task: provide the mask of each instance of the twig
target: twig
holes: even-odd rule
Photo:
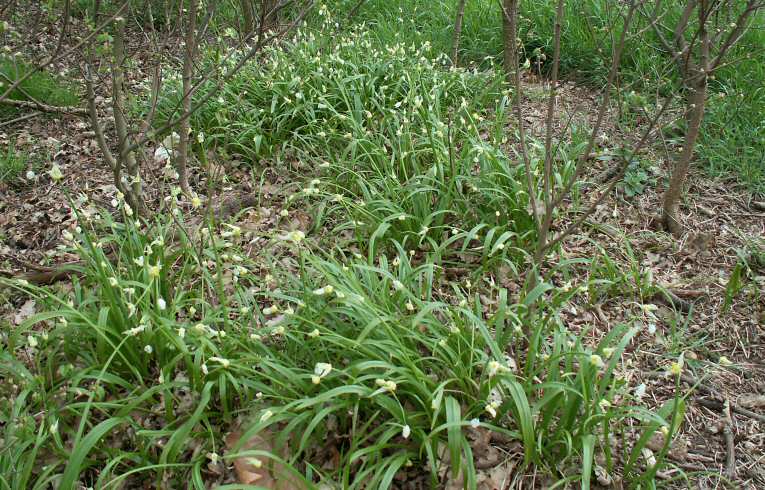
[[[0,127],[2,127],[27,120],[38,116],[44,114],[38,110],[37,112],[30,113],[10,120],[1,122]]]
[[[723,405],[724,424],[723,433],[726,444],[727,453],[726,460],[726,476],[732,480],[735,479],[735,444],[732,426],[733,424],[732,418],[730,412],[730,401],[726,399]]]

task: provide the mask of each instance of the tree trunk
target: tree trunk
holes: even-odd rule
[[[458,0],[457,11],[455,21],[454,34],[452,52],[452,62],[454,66],[458,66],[458,58],[461,34],[463,23],[466,0]]]
[[[503,61],[504,68],[509,80],[512,82],[514,71],[518,69],[517,54],[517,20],[518,0],[502,0],[503,36],[503,46],[504,50]]]
[[[710,70],[710,39],[707,27],[708,17],[707,0],[700,0],[696,6],[698,11],[699,23],[698,37],[699,41],[699,49],[698,66],[693,66],[689,61],[689,65],[685,70],[683,79],[685,87],[689,90],[686,115],[687,129],[682,150],[676,162],[671,175],[669,185],[663,197],[662,216],[663,223],[667,230],[677,237],[681,236],[683,229],[678,218],[679,203],[693,156],[696,142],[698,138],[704,114],[707,90],[707,80]]]
[[[186,28],[184,61],[182,77],[182,88],[184,96],[182,103],[182,113],[189,113],[191,109],[192,97],[191,91],[192,87],[192,78],[196,45],[196,32],[197,0],[191,0],[188,11],[188,22]],[[185,118],[180,122],[179,129],[179,141],[175,157],[176,170],[179,176],[179,184],[182,190],[185,194],[189,195],[191,191],[188,180],[187,164],[190,145],[191,132],[189,118]]]
[[[241,34],[247,36],[253,33],[255,28],[255,12],[252,0],[240,0],[240,3],[242,15],[242,21]]]
[[[146,215],[146,206],[143,200],[139,164],[135,157],[134,152],[128,150],[130,145],[124,91],[124,64],[126,59],[124,46],[125,26],[125,19],[120,19],[115,21],[116,26],[113,38],[112,91],[112,106],[119,155],[116,158],[115,186],[124,188],[125,199],[136,212],[142,215]],[[128,177],[121,176],[119,171],[124,166]]]
[[[680,236],[683,230],[678,219],[678,213],[679,203],[692,158],[694,153],[694,148],[700,131],[700,127],[703,119],[706,97],[706,82],[701,82],[699,86],[695,87],[689,97],[690,109],[686,117],[687,129],[682,150],[674,165],[668,187],[664,194],[663,201],[662,218],[666,229],[676,236]]]

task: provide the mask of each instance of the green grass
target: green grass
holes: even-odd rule
[[[761,194],[765,192],[765,143],[761,136],[765,122],[765,57],[760,48],[765,44],[765,30],[757,27],[765,21],[765,12],[752,21],[754,26],[731,52],[728,58],[736,62],[719,70],[711,88],[710,100],[697,152],[704,167],[714,176],[734,175],[753,191]],[[565,77],[600,88],[607,76],[612,48],[612,37],[619,33],[610,27],[622,25],[610,0],[567,2],[562,31],[561,71]],[[369,0],[359,12],[357,21],[366,23],[375,35],[386,42],[399,41],[406,44],[430,42],[438,52],[449,53],[451,48],[455,2],[439,2],[435,7],[432,2],[412,1],[385,1]],[[649,28],[643,35],[630,38],[624,52],[620,76],[622,85],[629,85],[647,95],[678,89],[677,75],[668,69],[667,56]],[[497,2],[486,0],[467,1],[460,59],[462,63],[485,64],[487,59],[501,61],[501,18]],[[544,58],[540,71],[546,72],[552,59],[553,22],[555,15],[555,1],[548,0],[536,2],[521,2],[522,16],[519,29],[526,57],[534,63]],[[667,21],[678,15],[678,2],[663,2],[673,11],[663,18]],[[336,10],[341,11],[353,2],[340,1]],[[646,20],[636,19],[636,25],[644,29]]]
[[[649,410],[623,376],[642,333],[634,326],[653,318],[646,304],[659,290],[628,243],[617,260],[600,248],[592,258],[561,259],[530,289],[504,287],[521,286],[536,239],[522,163],[508,143],[506,120],[510,93],[489,55],[498,57],[499,12],[480,2],[469,2],[462,58],[472,67],[453,69],[443,54],[449,50],[452,11],[418,3],[369,1],[359,14],[366,27],[335,33],[329,9],[317,11],[302,35],[266,52],[267,62],[244,70],[192,118],[194,150],[203,161],[208,152],[244,162],[256,173],[268,164],[287,181],[285,200],[264,202],[279,216],[255,233],[212,221],[193,226],[176,189],[149,223],[141,224],[122,201],[117,216],[78,214],[77,227],[64,233],[65,245],[83,261],[69,287],[40,287],[4,279],[5,295],[22,302],[33,298],[37,313],[13,326],[2,324],[0,407],[0,488],[31,488],[208,487],[236,457],[278,460],[308,487],[387,488],[394,479],[416,468],[433,487],[444,484],[442,474],[461,475],[470,489],[478,478],[470,439],[472,431],[493,431],[521,445],[517,474],[536,473],[557,482],[589,488],[593,472],[602,470],[633,488],[656,488],[656,473],[668,467],[669,440],[681,430],[685,404],[681,392]],[[597,83],[604,67],[585,63],[604,13],[594,9],[567,32],[567,73]],[[569,331],[563,312],[619,297],[639,309],[602,336],[588,327]],[[554,166],[556,186],[565,180],[583,146],[587,127],[574,127],[569,140],[561,142]],[[542,54],[548,43],[545,5],[534,4],[522,28],[529,52]],[[674,319],[662,357],[676,360],[686,348],[688,319]],[[646,162],[635,161],[622,190],[637,195],[651,181]],[[624,64],[635,81],[655,59],[641,57],[638,44]],[[178,78],[170,77],[158,113],[167,120],[177,100]],[[271,442],[268,447],[226,446],[225,435],[238,427],[243,442],[256,435]],[[651,465],[642,452],[656,431],[669,435]],[[305,233],[288,230],[290,214],[309,212],[313,227]],[[544,157],[541,143],[531,140],[530,157],[535,180]],[[762,293],[743,288],[743,277],[731,281],[729,295]],[[221,52],[209,49],[203,62],[219,64]],[[337,450],[328,466],[327,447]],[[713,100],[709,113],[724,110]]]
[[[35,73],[28,78],[16,89],[9,94],[8,98],[16,100],[31,100],[30,97],[44,104],[56,106],[70,106],[77,105],[80,101],[76,92],[72,86],[57,76],[43,70]],[[13,55],[0,55],[0,92],[4,93],[10,85],[27,73],[30,68],[28,63]],[[10,106],[0,104],[0,118],[5,119],[17,116],[20,111]]]
[[[13,328],[4,324],[0,368],[4,380],[0,412],[4,450],[0,454],[0,482],[7,488],[42,488],[54,481],[63,489],[79,484],[96,488],[155,486],[207,488],[221,464],[238,457],[279,460],[310,487],[385,488],[407,468],[418,468],[432,486],[443,484],[442,470],[474,487],[477,476],[470,431],[492,430],[521,445],[518,474],[531,471],[587,488],[597,466],[633,486],[653,486],[656,472],[665,467],[668,445],[656,453],[656,465],[646,463],[641,451],[655,432],[678,433],[685,405],[679,393],[655,410],[643,405],[623,377],[625,349],[636,342],[637,328],[624,323],[597,340],[587,328],[569,332],[560,313],[566,308],[623,293],[640,301],[653,292],[636,261],[627,273],[606,258],[563,261],[531,288],[515,295],[494,280],[502,268],[510,281],[521,281],[536,239],[525,186],[525,170],[507,143],[505,121],[509,94],[489,62],[474,70],[451,69],[435,44],[390,41],[365,29],[328,38],[333,20],[324,9],[317,13],[317,26],[276,50],[268,50],[268,63],[246,69],[192,119],[195,153],[215,152],[251,164],[256,172],[264,161],[281,173],[298,161],[302,166],[272,226],[253,235],[232,224],[207,222],[194,229],[174,189],[152,221],[142,225],[122,201],[118,220],[105,210],[96,216],[79,213],[78,227],[63,234],[67,247],[83,261],[70,288],[38,287],[4,279],[3,284],[18,297],[35,299],[37,313]],[[571,141],[562,143],[555,167],[557,183],[572,171],[572,159],[583,143],[583,128],[574,128]],[[241,428],[243,442],[256,435],[271,441],[269,447],[225,446],[224,437],[233,427]],[[314,219],[308,235],[288,229],[289,215],[304,210]],[[579,267],[588,268],[590,278],[580,287],[556,287],[552,278],[573,276]],[[160,105],[160,114],[167,119],[178,96],[170,90]],[[534,170],[542,163],[541,145],[535,143],[530,153]],[[326,466],[327,445],[337,450],[337,457]],[[612,437],[626,442],[614,447]]]
[[[0,153],[0,183],[6,183],[13,182],[20,178],[22,172],[27,168],[28,160],[28,155],[17,150],[14,144],[9,144],[4,153]]]
[[[679,397],[657,411],[649,411],[632,398],[630,386],[618,376],[622,353],[637,331],[619,325],[597,344],[591,344],[586,330],[576,334],[567,331],[556,313],[584,289],[557,289],[544,281],[528,294],[511,302],[506,290],[452,281],[440,274],[435,252],[414,259],[398,244],[394,253],[366,258],[315,250],[315,240],[272,230],[260,252],[275,266],[265,273],[239,249],[251,239],[236,227],[207,225],[206,232],[192,232],[177,210],[174,219],[160,217],[148,226],[140,226],[127,214],[119,224],[107,217],[80,220],[82,230],[63,237],[85,263],[73,287],[58,291],[6,280],[3,284],[36,299],[39,312],[13,328],[5,328],[0,367],[4,378],[2,406],[4,451],[0,455],[0,479],[6,488],[41,488],[55,479],[63,489],[77,482],[99,488],[168,484],[202,488],[214,453],[231,462],[239,450],[262,461],[281,455],[288,466],[308,481],[352,488],[387,487],[400,468],[416,465],[437,485],[446,450],[450,455],[452,476],[461,471],[470,487],[476,476],[467,430],[471,426],[499,432],[523,445],[522,465],[572,482],[589,480],[595,454],[605,457],[604,469],[634,484],[648,484],[663,465],[667,448],[657,454],[658,465],[644,467],[641,449],[656,430],[678,431],[684,405]],[[254,435],[273,438],[273,448],[222,448],[224,435],[239,417],[243,418],[243,441]],[[326,441],[334,441],[341,457],[331,469],[322,464]],[[608,442],[612,436],[623,440],[637,429],[642,436],[618,450]]]

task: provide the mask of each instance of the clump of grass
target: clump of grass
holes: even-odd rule
[[[237,447],[223,455],[222,439],[238,414],[247,414],[241,442],[256,434],[279,434],[271,451],[255,450],[255,458],[281,458],[308,482],[341,484],[348,487],[387,486],[397,473],[411,464],[422,467],[436,485],[448,455],[450,475],[462,474],[469,486],[476,479],[468,428],[499,432],[524,445],[523,464],[544,468],[555,477],[588,484],[596,456],[605,458],[605,471],[634,483],[650,481],[664,463],[665,450],[658,453],[656,465],[643,465],[641,451],[654,432],[677,433],[683,404],[678,398],[657,413],[642,409],[619,374],[621,355],[636,331],[617,327],[597,345],[589,345],[585,331],[575,336],[564,329],[556,313],[578,290],[557,290],[545,282],[513,303],[505,290],[451,283],[438,273],[433,254],[415,262],[400,244],[392,256],[353,257],[315,252],[300,233],[274,232],[269,248],[280,267],[260,276],[239,248],[251,239],[233,224],[189,229],[171,195],[172,219],[160,217],[148,226],[138,223],[124,202],[122,220],[116,223],[105,213],[79,216],[79,228],[65,233],[64,240],[82,257],[81,276],[70,289],[61,291],[10,281],[4,283],[35,298],[41,311],[5,333],[2,368],[4,378],[3,437],[9,449],[0,454],[0,469],[12,488],[29,488],[55,480],[66,486],[78,482],[95,487],[190,482],[196,488],[205,488],[205,468],[236,457]],[[335,467],[322,467],[320,447],[333,439],[341,456]],[[612,447],[611,435],[634,442]],[[636,440],[626,436],[628,426],[642,431]]]
[[[20,86],[9,94],[8,98],[16,100],[30,100],[30,97],[44,104],[55,106],[72,106],[78,103],[79,99],[72,87],[47,71],[37,71],[23,82]],[[0,92],[4,93],[10,85],[23,76],[31,69],[30,64],[15,55],[2,54],[0,58]],[[0,105],[0,117],[10,117],[18,112],[10,106]]]
[[[7,183],[16,181],[27,167],[28,163],[28,155],[17,150],[14,144],[10,143],[4,153],[0,153],[0,183]]]
[[[450,68],[448,60],[434,52],[431,45],[383,44],[364,29],[341,35],[330,50],[311,32],[304,33],[287,45],[269,52],[269,61],[262,66],[253,66],[227,83],[217,101],[196,114],[193,126],[204,133],[204,143],[255,162],[264,157],[278,160],[285,157],[298,159],[318,177],[321,185],[309,184],[291,198],[289,206],[302,206],[305,201],[319,202],[319,225],[327,222],[337,232],[348,231],[362,243],[367,236],[412,248],[439,248],[444,234],[453,234],[453,240],[441,248],[444,255],[453,249],[482,246],[484,255],[524,245],[533,242],[532,218],[527,210],[528,196],[523,187],[524,170],[499,146],[506,141],[503,124],[508,102],[501,75],[492,69],[484,71]],[[334,35],[333,20],[328,10],[319,10],[324,36]],[[489,124],[486,107],[493,107],[496,124]],[[173,107],[173,93],[162,107]]]
[[[765,13],[760,12],[752,26],[729,54],[730,63],[719,69],[710,85],[710,99],[702,130],[698,152],[708,171],[715,175],[734,174],[753,191],[762,193],[765,185],[763,167],[765,144],[760,136],[765,121],[765,91],[759,88],[765,86],[765,74],[760,47],[765,43],[765,33],[756,26],[762,24]],[[613,40],[623,21],[619,12],[609,0],[601,0],[567,8],[562,33],[561,71],[567,76],[599,87],[607,75]],[[679,80],[668,62],[670,54],[665,52],[644,19],[640,18],[635,25],[635,32],[642,29],[642,34],[631,39],[625,47],[620,73],[625,85],[645,94],[680,91]],[[527,55],[534,63],[544,54],[547,64],[552,57],[550,51],[553,34],[554,4],[550,2],[522,3],[522,16],[520,32]],[[665,19],[677,18],[682,7],[679,2],[663,3]]]

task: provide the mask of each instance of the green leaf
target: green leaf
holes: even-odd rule
[[[87,455],[99,440],[120,424],[126,423],[131,420],[126,417],[119,417],[105,420],[97,425],[73,448],[67,465],[58,488],[67,490],[75,488],[75,483],[83,469],[83,464]]]

